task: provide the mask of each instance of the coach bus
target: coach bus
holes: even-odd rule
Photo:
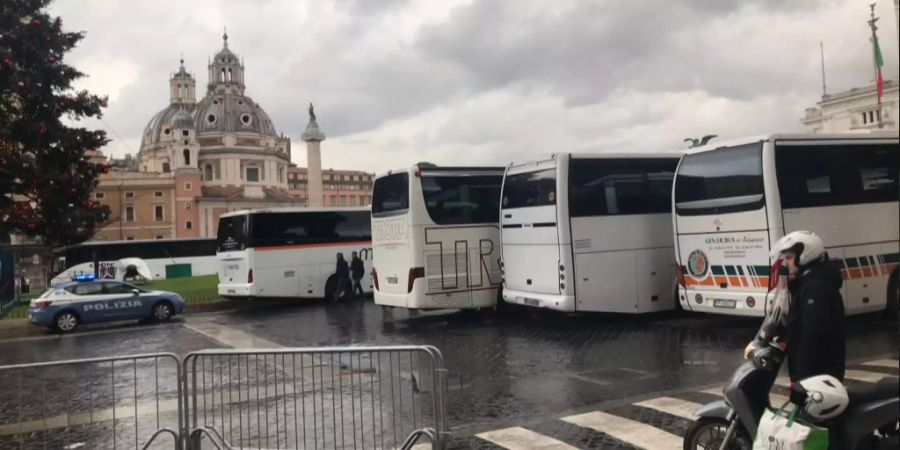
[[[312,208],[290,207],[284,208],[236,211],[220,216],[217,237],[218,293],[225,297],[251,298],[255,297],[312,298],[335,299],[340,284],[335,276],[337,254],[341,253],[349,265],[352,252],[356,252],[364,262],[366,274],[360,282],[364,292],[371,292],[371,236],[369,208]]]
[[[504,278],[503,297],[506,302],[568,312],[588,312],[643,313],[673,309],[675,305],[674,253],[671,232],[671,198],[672,180],[681,153],[646,153],[556,154],[539,160],[508,165],[503,184],[501,210],[502,269]]]
[[[437,167],[427,163],[390,172],[375,179],[371,206],[374,258],[375,303],[379,305],[412,309],[474,309],[496,307],[500,285],[499,254],[499,198],[503,169],[498,167]]]
[[[767,293],[774,289],[770,273],[779,269],[769,255],[769,246],[785,234],[798,230],[811,230],[823,239],[830,257],[841,267],[844,280],[842,291],[847,315],[882,310],[895,314],[898,307],[897,290],[898,236],[900,232],[898,199],[898,134],[870,133],[835,135],[773,135],[741,139],[688,150],[677,170],[673,198],[673,221],[678,259],[679,299],[683,308],[701,312],[762,317],[768,308]]]
[[[94,276],[101,279],[123,280],[128,264],[135,258],[144,262],[149,270],[149,278],[156,280],[170,277],[215,275],[215,256],[216,242],[215,238],[188,238],[181,239],[128,240],[124,241],[92,241],[53,249],[52,271],[56,274],[51,281],[52,285],[73,280],[76,275]]]

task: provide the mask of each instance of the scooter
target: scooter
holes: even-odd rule
[[[776,342],[771,341],[753,352],[752,356],[736,370],[723,390],[724,399],[704,406],[697,412],[695,420],[685,434],[683,448],[687,450],[710,449],[752,449],[759,422],[768,404],[769,395],[785,357],[785,352]],[[843,414],[832,420],[829,427],[830,448],[845,450],[900,449],[900,399],[896,380],[884,380],[866,389],[848,389],[849,405]],[[799,392],[799,401],[803,400],[804,392]]]

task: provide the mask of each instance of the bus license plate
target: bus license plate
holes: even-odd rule
[[[398,277],[387,277],[387,280],[388,284],[398,284]]]
[[[717,308],[723,308],[736,309],[736,300],[730,299],[713,299],[713,306]]]
[[[236,290],[234,289],[229,289],[226,291],[230,294],[235,294],[236,292]]]
[[[539,300],[535,299],[527,298],[524,299],[524,304],[528,305],[529,306],[539,306],[540,304]]]

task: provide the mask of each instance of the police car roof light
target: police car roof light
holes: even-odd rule
[[[82,274],[80,275],[75,275],[73,278],[74,281],[84,282],[87,281],[94,281],[96,277],[92,274]]]

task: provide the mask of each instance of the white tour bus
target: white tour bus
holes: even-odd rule
[[[349,265],[352,251],[357,251],[365,265],[365,274],[360,284],[365,292],[371,292],[371,236],[369,208],[306,208],[290,207],[283,208],[230,212],[219,219],[217,253],[219,282],[218,293],[226,297],[333,298],[339,284],[335,276],[337,252],[342,254]]]
[[[428,164],[389,172],[374,181],[371,210],[374,259],[375,304],[414,309],[479,308],[496,306],[500,284],[498,213],[503,168],[455,167],[438,167]]]
[[[897,133],[834,135],[772,135],[712,144],[687,151],[677,171],[673,195],[675,236],[678,259],[679,299],[683,308],[695,311],[736,315],[763,316],[768,308],[767,293],[772,289],[770,273],[779,269],[769,257],[769,246],[783,235],[798,230],[811,230],[822,238],[830,256],[842,269],[844,281],[842,292],[846,313],[854,314],[897,307],[898,217],[898,159],[900,155]]]
[[[503,184],[501,214],[502,267],[504,279],[503,299],[511,303],[570,312],[580,311],[640,313],[673,309],[675,305],[675,284],[672,260],[674,253],[671,232],[671,199],[672,179],[681,153],[662,153],[555,154],[545,159],[524,163],[513,163],[507,169]]]
[[[71,281],[77,276],[93,276],[100,279],[124,280],[129,265],[136,265],[140,275],[150,280],[159,280],[169,278],[211,275],[215,274],[215,264],[216,242],[215,238],[180,238],[170,239],[108,241],[93,241],[56,248],[53,252],[52,270],[56,274],[51,281],[51,285]]]

